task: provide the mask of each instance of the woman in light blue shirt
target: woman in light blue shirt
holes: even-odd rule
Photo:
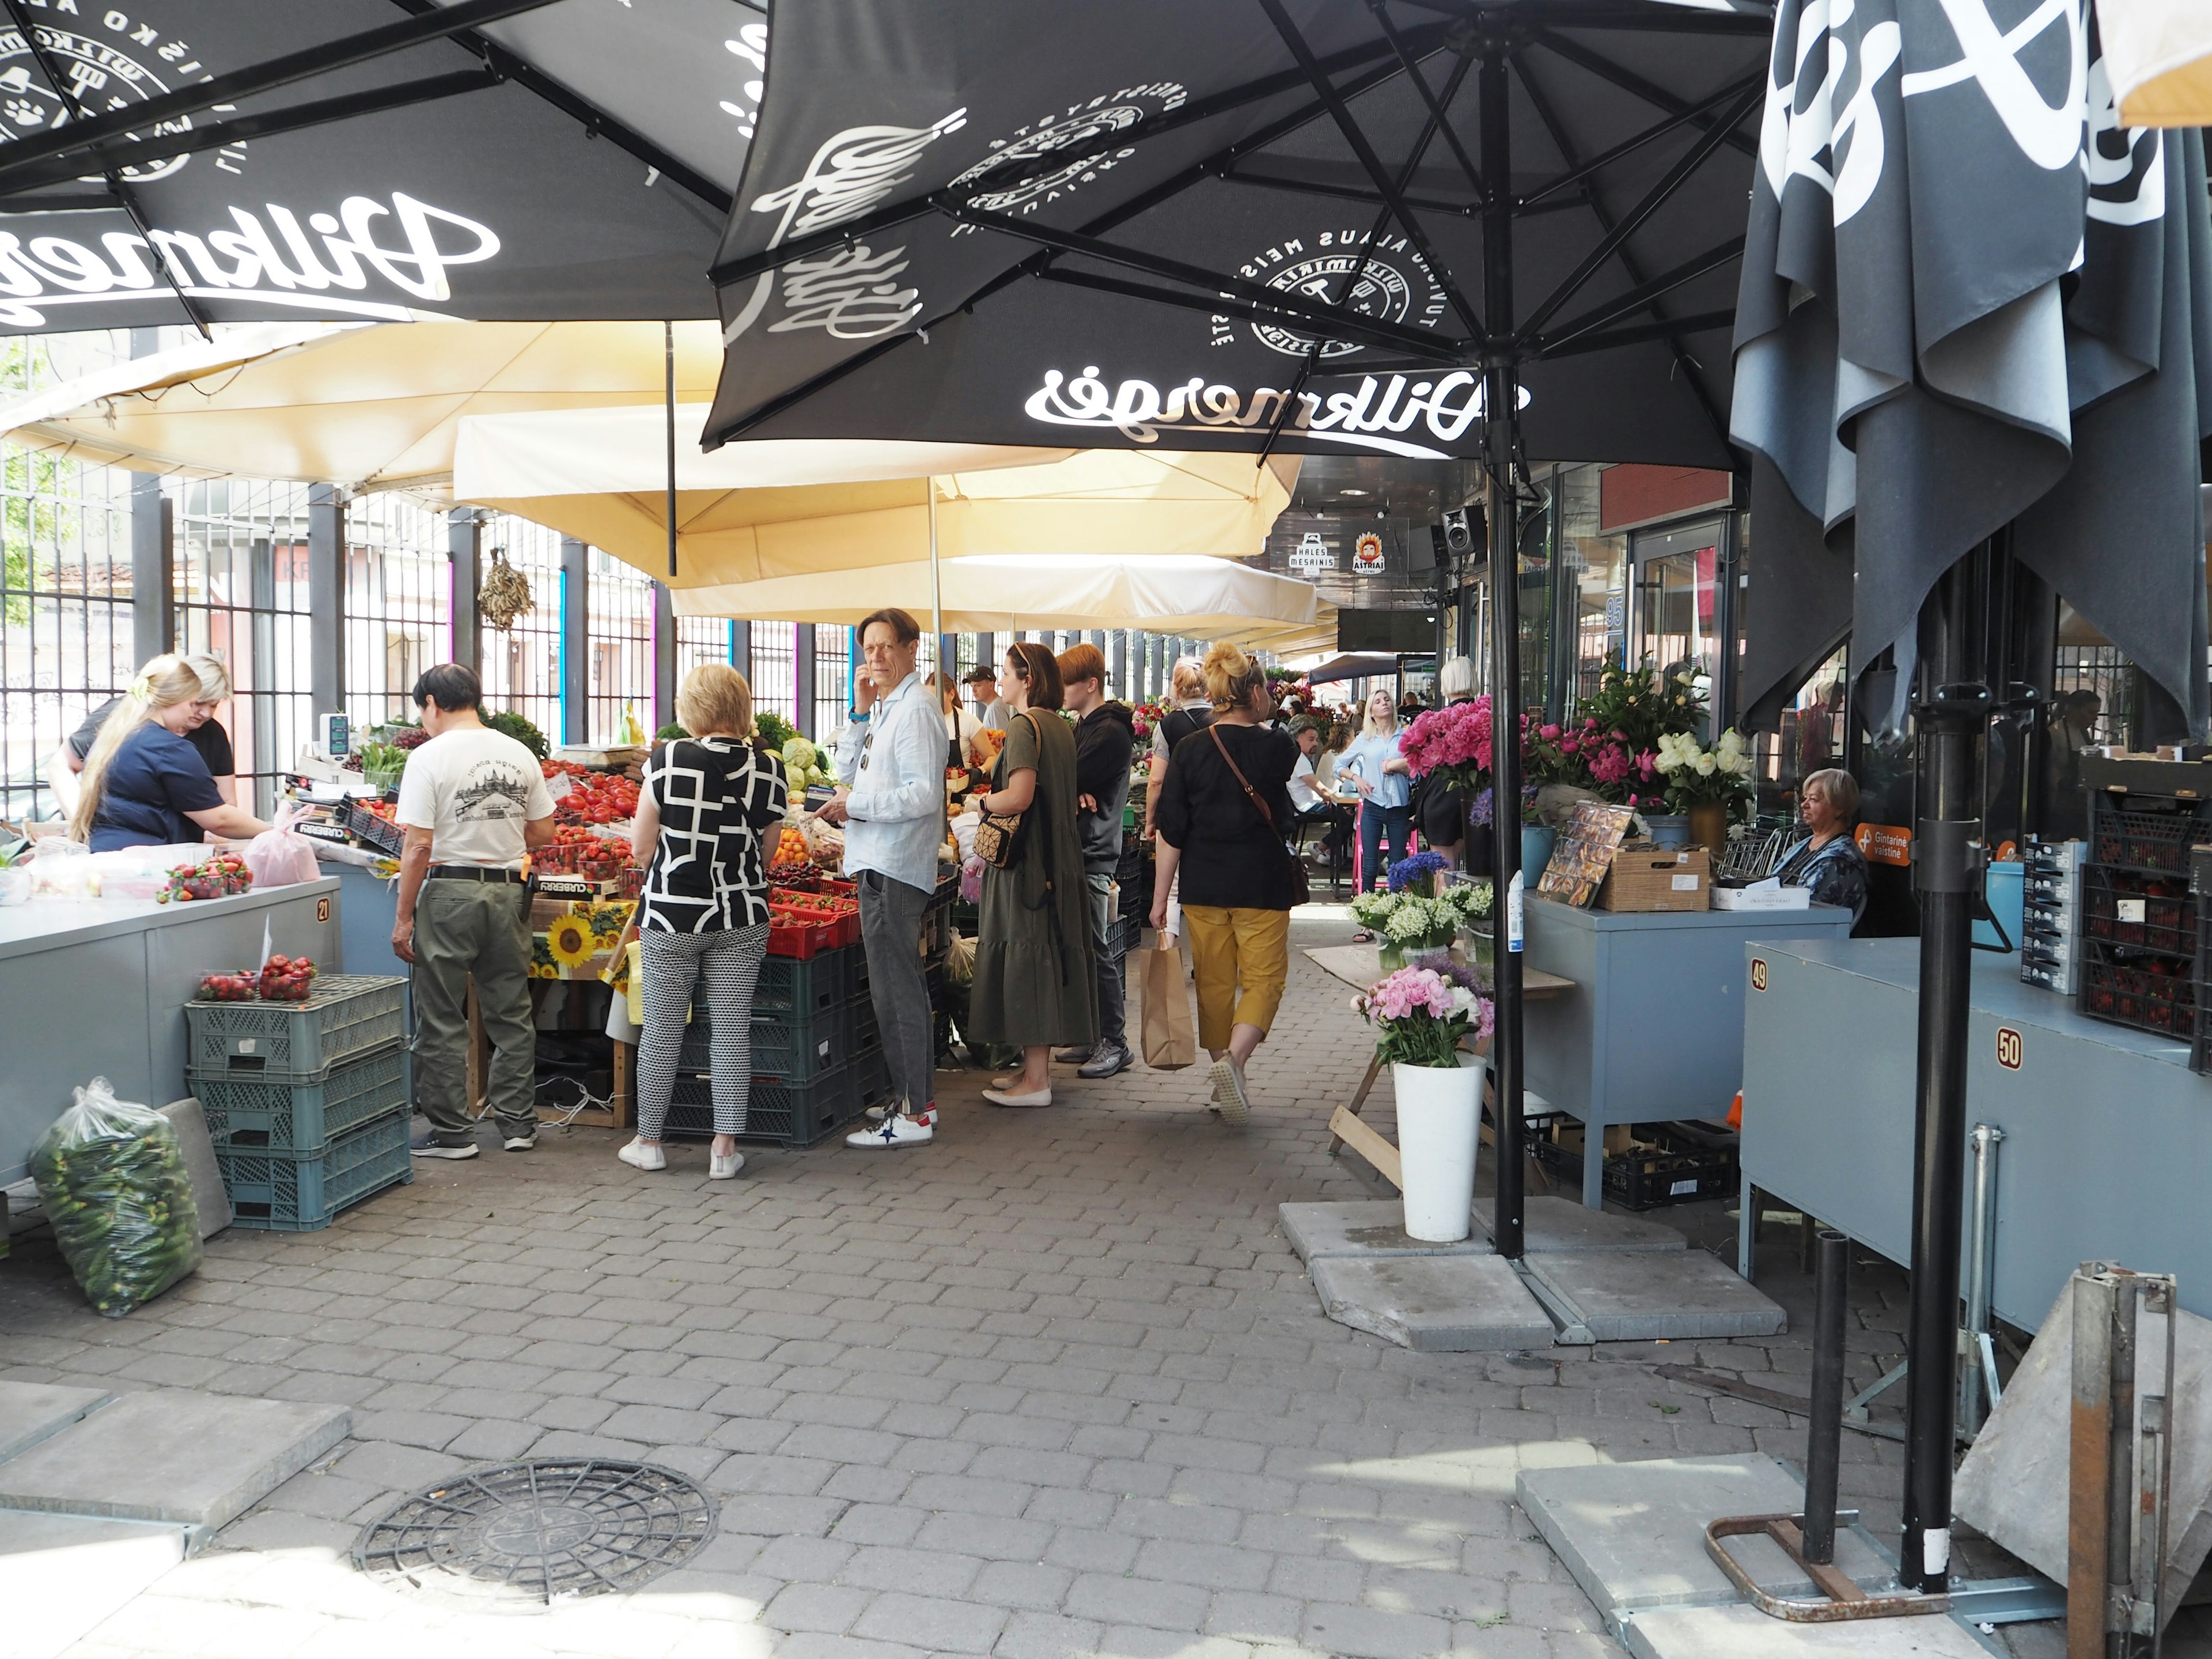
[[[1334,775],[1338,790],[1344,793],[1346,784],[1361,797],[1358,812],[1358,860],[1355,878],[1360,890],[1370,890],[1389,865],[1407,856],[1411,786],[1410,766],[1399,750],[1401,732],[1389,687],[1382,684],[1369,696],[1364,729],[1338,761]],[[1387,860],[1382,858],[1382,845],[1387,836],[1391,851]]]

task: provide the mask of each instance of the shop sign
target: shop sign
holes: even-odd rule
[[[1753,991],[1763,993],[1768,988],[1768,964],[1765,959],[1753,957],[1749,963],[1749,976],[1751,987]]]
[[[1361,534],[1355,542],[1352,568],[1362,575],[1377,574],[1384,570],[1384,556],[1382,538],[1371,531]]]
[[[1307,531],[1288,557],[1288,567],[1293,574],[1308,577],[1334,570],[1336,567],[1335,555],[1317,531]]]
[[[2024,1047],[2022,1034],[2016,1029],[2007,1026],[1998,1026],[1996,1035],[1997,1064],[2003,1069],[2017,1071],[2022,1067]]]
[[[1863,854],[1869,862],[1908,867],[1911,861],[1911,831],[1905,827],[1863,823],[1856,830],[1854,838]]]

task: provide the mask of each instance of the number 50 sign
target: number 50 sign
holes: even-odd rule
[[[2023,1061],[2023,1040],[2021,1033],[2017,1030],[2008,1026],[1998,1026],[1996,1034],[1996,1050],[1997,1064],[2003,1069],[2017,1071],[2021,1068]]]

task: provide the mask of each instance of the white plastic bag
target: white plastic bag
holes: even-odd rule
[[[295,804],[279,809],[274,827],[254,838],[243,854],[257,890],[313,881],[319,878],[319,863],[313,845],[293,828],[307,810]]]
[[[198,1212],[176,1131],[164,1116],[143,1105],[118,1101],[105,1077],[75,1090],[75,1103],[47,1130],[31,1152],[28,1164],[59,1248],[94,1310],[106,1317],[122,1316],[199,1268],[204,1256]]]

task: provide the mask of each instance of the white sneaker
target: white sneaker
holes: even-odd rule
[[[667,1166],[665,1152],[659,1144],[650,1145],[634,1139],[618,1150],[617,1156],[621,1160],[641,1170],[653,1171],[664,1170]]]
[[[917,1116],[899,1113],[887,1115],[878,1127],[854,1133],[847,1137],[847,1146],[858,1149],[883,1150],[924,1145],[933,1140],[936,1113],[933,1110]]]
[[[1225,1122],[1240,1127],[1249,1122],[1249,1109],[1243,1077],[1233,1059],[1226,1056],[1212,1063],[1212,1098]]]
[[[708,1174],[709,1179],[722,1180],[733,1178],[744,1166],[744,1156],[741,1153],[734,1151],[726,1155],[710,1152],[710,1165]]]

